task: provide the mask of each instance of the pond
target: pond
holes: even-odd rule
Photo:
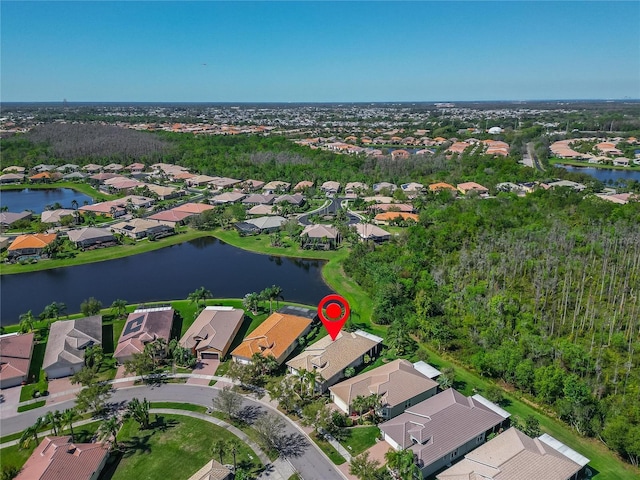
[[[284,300],[313,305],[318,303],[323,297],[333,292],[324,282],[321,275],[323,261],[289,258],[257,254],[234,247],[212,237],[205,237],[151,252],[103,262],[0,277],[0,321],[2,325],[17,324],[19,315],[31,310],[35,317],[42,312],[45,306],[55,301],[66,303],[68,313],[79,312],[81,302],[92,296],[100,300],[106,308],[116,299],[123,299],[131,303],[186,299],[187,295],[203,285],[217,298],[240,298],[251,292],[258,292],[274,284],[282,287]]]
[[[561,164],[557,164],[558,167],[562,167],[571,172],[587,174],[606,184],[618,182],[623,183],[628,180],[634,180],[640,182],[640,170],[635,169],[633,170],[624,170],[589,167],[581,167]]]
[[[30,210],[38,214],[45,210],[47,206],[51,206],[58,202],[64,208],[72,208],[72,201],[77,200],[79,207],[86,203],[93,203],[92,198],[84,194],[68,188],[52,188],[50,189],[33,189],[11,190],[3,190],[0,194],[0,205],[4,207],[8,207],[8,211],[17,213],[26,210]]]

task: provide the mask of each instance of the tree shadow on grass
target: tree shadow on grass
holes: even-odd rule
[[[127,458],[139,453],[140,454],[148,454],[152,453],[152,450],[149,441],[154,432],[149,431],[145,433],[146,434],[133,436],[128,440],[119,444],[120,449],[124,458]]]
[[[169,429],[175,427],[180,423],[174,419],[166,420],[164,416],[156,414],[153,422],[151,422],[150,427],[151,430],[157,430],[163,433]]]
[[[123,456],[123,453],[119,451],[112,451],[110,454],[104,467],[97,480],[111,480],[115,473]]]

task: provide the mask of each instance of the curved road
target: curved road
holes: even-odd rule
[[[343,476],[319,449],[315,444],[308,439],[289,418],[263,403],[244,396],[243,408],[254,414],[267,412],[279,414],[286,422],[281,435],[289,440],[291,452],[287,457],[305,480],[344,480]],[[215,388],[182,384],[165,384],[157,386],[144,386],[116,389],[109,400],[112,405],[124,404],[134,397],[145,398],[152,402],[166,401],[173,402],[183,402],[187,398],[189,403],[201,405],[208,407],[212,406],[212,400],[217,394],[219,390]],[[63,410],[74,406],[76,400],[70,400],[27,411],[12,417],[0,419],[0,430],[4,436],[21,431],[34,424],[37,418],[48,411],[57,410]]]
[[[330,204],[325,204],[321,207],[309,212],[304,213],[298,217],[298,222],[302,225],[310,225],[311,223],[308,219],[309,216],[315,214],[335,214],[342,206],[342,204],[348,199],[333,197],[328,199]],[[353,225],[360,222],[361,219],[356,215],[348,211],[347,210],[348,220],[348,225]]]

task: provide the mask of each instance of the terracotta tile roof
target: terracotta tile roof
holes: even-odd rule
[[[272,355],[281,363],[285,360],[284,356],[288,348],[308,329],[313,320],[307,318],[275,312],[271,315],[253,331],[245,337],[244,341],[232,352],[231,356],[250,359],[254,353],[258,353],[264,356]]]
[[[197,472],[187,480],[230,480],[233,476],[231,470],[221,464],[215,460],[211,460]]]
[[[388,211],[389,212],[380,213],[373,218],[377,221],[390,221],[398,218],[399,217],[404,220],[412,220],[418,222],[420,217],[416,214],[404,212]]]
[[[194,214],[187,212],[181,211],[174,209],[159,212],[148,217],[148,219],[153,220],[177,223],[183,221],[187,218],[191,217]]]
[[[94,473],[102,467],[109,451],[107,444],[97,443],[71,443],[71,437],[52,437],[46,436],[29,458],[15,480],[58,480],[62,479],[89,480],[94,477]]]
[[[336,239],[338,235],[338,232],[336,228],[326,225],[322,225],[313,224],[305,226],[300,236],[304,236],[306,235],[312,238],[316,238],[320,239],[324,238],[329,239]]]
[[[466,193],[473,190],[483,193],[489,192],[487,188],[475,182],[464,182],[462,183],[457,185],[457,189],[462,193]]]
[[[181,212],[194,213],[199,214],[205,211],[210,210],[214,208],[212,205],[200,203],[188,203],[178,206],[173,209],[174,210]]]
[[[26,380],[29,369],[33,347],[34,332],[25,334],[12,334],[0,336],[0,385],[17,378]]]
[[[56,232],[51,234],[29,234],[19,235],[8,248],[9,251],[25,249],[42,249],[54,241],[57,237]]]

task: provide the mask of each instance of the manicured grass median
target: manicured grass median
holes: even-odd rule
[[[341,465],[346,461],[330,443],[325,440],[318,437],[315,432],[310,435],[311,438],[330,459],[335,465]]]
[[[102,475],[115,471],[109,478],[113,480],[141,480],[145,479],[182,480],[192,475],[213,458],[220,459],[212,454],[211,450],[214,442],[221,439],[227,441],[238,438],[225,429],[204,421],[179,415],[152,415],[155,429],[140,430],[139,425],[132,421],[126,421],[118,435],[118,443],[122,445],[123,454],[113,455],[113,460],[107,466],[109,470]],[[242,442],[237,457],[238,466],[257,474],[262,467],[255,453]],[[233,464],[233,458],[229,449],[222,459],[224,464]]]
[[[340,442],[351,454],[355,456],[363,452],[374,445],[375,445],[377,439],[380,435],[380,429],[376,426],[364,426],[362,427],[354,427],[346,429],[347,435],[345,439]]]

